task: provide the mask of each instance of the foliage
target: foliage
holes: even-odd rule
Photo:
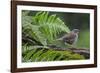
[[[68,60],[66,61],[71,60],[84,60],[85,59],[84,56],[77,54],[73,53],[70,51],[57,51],[50,49],[40,48],[42,49],[36,48],[34,48],[31,46],[24,45],[23,48],[23,62],[33,62],[46,61],[57,61]]]
[[[28,36],[29,36],[34,39],[41,43],[41,44],[45,46],[46,45],[49,43],[51,43],[56,39],[57,39],[58,34],[61,32],[68,32],[66,33],[70,32],[69,28],[67,27],[61,19],[54,14],[53,15],[49,15],[49,12],[37,12],[35,16],[31,17],[32,16],[27,16],[24,11],[22,14],[23,15],[22,18],[22,23],[23,33],[24,33]]]
[[[65,44],[61,42],[57,42],[56,39],[57,39],[59,34],[62,32],[69,33],[70,31],[67,25],[65,25],[65,23],[55,14],[51,14],[50,16],[49,12],[38,12],[33,16],[29,16],[28,13],[29,15],[29,11],[22,11],[22,39],[25,38],[26,40],[30,40],[28,41],[27,42],[23,41],[22,42],[22,54],[23,62],[30,62],[45,61],[52,61],[67,60],[80,60],[85,59],[84,56],[77,54],[73,53],[70,51],[61,51],[53,50],[49,48],[50,49],[42,48],[34,48],[34,46],[39,45],[37,46],[41,46],[41,45],[45,47],[46,47],[51,44],[53,43],[54,44],[58,46],[59,48],[59,46],[63,46],[65,49],[66,45],[63,45]],[[30,45],[30,42],[28,42],[30,41],[32,42]]]

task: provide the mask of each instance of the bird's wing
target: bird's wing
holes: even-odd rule
[[[73,44],[75,40],[76,35],[72,33],[70,33],[70,34],[66,36],[67,37],[62,40],[66,42],[66,43]]]
[[[73,33],[69,33],[68,36],[67,34],[65,38],[68,39],[74,39],[76,36],[77,35]]]

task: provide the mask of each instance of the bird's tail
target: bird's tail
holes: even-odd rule
[[[63,40],[61,39],[63,38],[59,38],[55,40],[60,41]]]

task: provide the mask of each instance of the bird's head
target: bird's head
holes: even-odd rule
[[[73,29],[72,32],[78,34],[79,33],[79,29]]]

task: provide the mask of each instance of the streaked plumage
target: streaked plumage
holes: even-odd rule
[[[79,31],[78,29],[75,29],[73,30],[69,33],[58,39],[59,40],[60,40],[66,43],[71,44],[75,44],[76,43],[78,39],[78,35]]]

